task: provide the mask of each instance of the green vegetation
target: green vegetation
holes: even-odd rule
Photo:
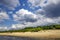
[[[9,33],[16,32],[37,32],[41,30],[45,30],[56,29],[60,29],[60,25],[51,25],[47,26],[43,26],[31,27],[27,27],[23,29],[16,30],[12,30],[4,31],[0,31],[0,33],[5,32],[11,32]]]

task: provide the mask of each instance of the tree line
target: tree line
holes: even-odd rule
[[[11,32],[9,33],[16,32],[37,32],[43,30],[47,30],[54,29],[52,30],[56,29],[60,29],[60,25],[46,25],[48,26],[43,26],[31,27],[27,27],[23,29],[13,30],[4,31],[0,31],[0,33],[5,32]]]

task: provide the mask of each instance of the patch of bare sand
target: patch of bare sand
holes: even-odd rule
[[[11,36],[19,36],[24,37],[28,37],[41,38],[60,38],[60,30],[45,30],[43,31],[44,30],[37,32],[19,32],[7,33],[0,33],[0,35]]]

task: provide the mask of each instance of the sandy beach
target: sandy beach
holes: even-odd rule
[[[0,36],[15,36],[26,37],[39,38],[60,38],[60,30],[45,30],[43,31],[44,30],[37,32],[19,32],[7,33],[0,33]]]

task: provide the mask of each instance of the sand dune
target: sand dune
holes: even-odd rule
[[[7,33],[0,33],[0,35],[11,36],[19,36],[24,37],[28,37],[41,38],[60,38],[60,30],[43,30],[45,31],[33,32],[19,32]]]

